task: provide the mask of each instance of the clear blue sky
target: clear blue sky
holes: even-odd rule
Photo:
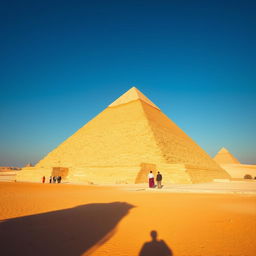
[[[223,146],[227,148],[243,163],[256,163],[256,2],[251,0],[209,1],[149,1],[96,1],[64,1],[10,1],[0,4],[0,153],[0,165],[22,166],[28,162],[35,163],[105,108],[113,101],[132,86],[136,86],[181,128],[212,156]]]

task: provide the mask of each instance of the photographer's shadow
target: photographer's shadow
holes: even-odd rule
[[[157,240],[157,232],[152,230],[150,234],[152,238],[152,241],[144,243],[140,251],[139,256],[173,256],[172,250],[170,249],[166,243],[162,240]]]

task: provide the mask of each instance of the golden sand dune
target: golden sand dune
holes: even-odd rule
[[[255,239],[256,231],[256,195],[204,194],[158,193],[159,191],[150,191],[130,189],[130,191],[124,190],[122,186],[116,187],[80,186],[76,185],[54,184],[0,183],[0,245],[1,255],[69,255],[76,256],[81,255],[110,256],[145,256],[162,255],[163,251],[170,255],[180,256],[199,255],[213,256],[220,255],[245,255],[250,256],[255,255],[256,247]],[[151,231],[156,231],[156,240],[152,241],[150,235]]]

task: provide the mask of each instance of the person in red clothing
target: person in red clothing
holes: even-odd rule
[[[149,188],[154,188],[154,184],[155,186],[154,181],[154,176],[151,170],[149,174],[148,173],[149,184]]]
[[[42,179],[42,183],[45,183],[45,176],[43,176]]]

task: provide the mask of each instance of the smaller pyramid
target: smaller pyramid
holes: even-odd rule
[[[223,147],[215,156],[213,159],[219,164],[240,164],[240,163],[227,149]]]

